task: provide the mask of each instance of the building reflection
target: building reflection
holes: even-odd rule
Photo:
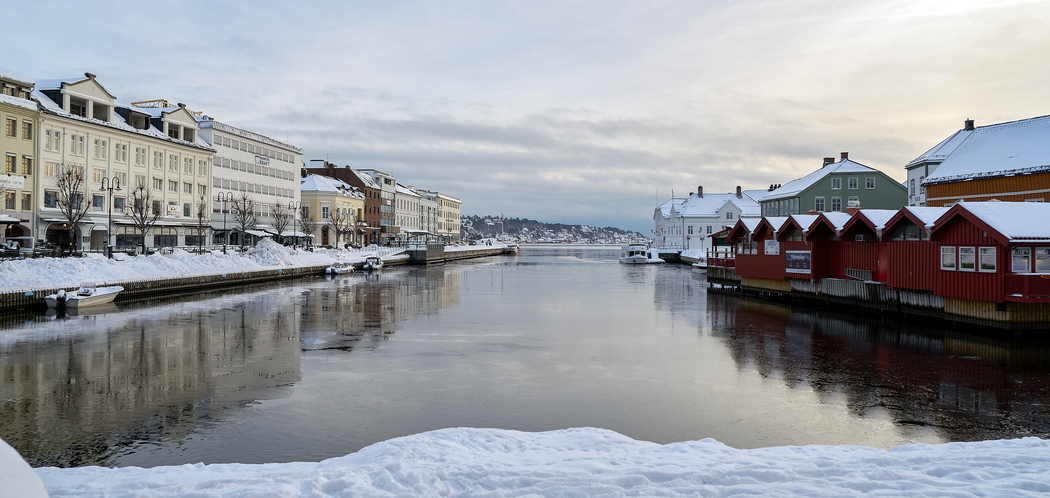
[[[304,305],[310,312],[301,314],[302,346],[304,350],[323,350],[332,349],[348,351],[358,348],[374,348],[395,331],[398,323],[412,316],[428,313],[460,302],[460,272],[441,266],[420,266],[394,270],[388,270],[375,274],[329,277],[327,285],[315,287],[305,296]]]
[[[712,334],[723,339],[739,369],[753,369],[766,378],[781,379],[788,387],[812,389],[823,403],[843,400],[851,413],[862,418],[886,412],[906,436],[911,431],[932,431],[945,441],[964,441],[1050,435],[1050,381],[1046,374],[1050,359],[1050,342],[1020,337],[1006,340],[885,320],[800,310],[772,303],[741,299],[732,295],[709,293],[707,299]]]
[[[272,291],[207,299],[190,303],[126,309],[118,313],[72,317],[67,320],[36,320],[23,329],[3,333],[17,335],[18,339],[0,344],[0,393],[4,401],[0,409],[0,436],[19,451],[34,466],[106,465],[111,458],[135,443],[183,438],[198,426],[217,417],[224,410],[278,394],[274,388],[298,381],[300,356],[298,324],[293,320],[298,304],[281,292]]]

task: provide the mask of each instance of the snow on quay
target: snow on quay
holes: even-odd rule
[[[738,450],[711,439],[665,444],[637,441],[606,429],[582,428],[536,433],[489,429],[450,428],[380,442],[352,454],[315,463],[187,465],[149,468],[113,468],[95,467],[34,469],[50,497],[139,497],[192,496],[196,497],[401,496],[712,496],[742,495],[785,496],[1040,496],[1050,493],[1050,442],[1035,438],[935,445],[909,444],[886,450],[862,446],[791,446]],[[34,486],[33,474],[25,475],[25,462],[0,460],[0,482],[21,482],[27,491]]]

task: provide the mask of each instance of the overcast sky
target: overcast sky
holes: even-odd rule
[[[304,158],[389,172],[402,183],[442,191],[463,199],[463,214],[500,214],[555,222],[615,226],[650,234],[655,204],[703,185],[707,193],[762,188],[802,176],[820,166],[822,158],[848,151],[851,158],[904,181],[903,165],[961,127],[967,117],[981,125],[1050,114],[1050,3],[982,0],[922,1],[519,1],[176,2],[162,5],[154,2],[25,2],[6,7],[0,66],[34,79],[65,78],[90,72],[122,102],[165,98],[229,123],[304,148]]]

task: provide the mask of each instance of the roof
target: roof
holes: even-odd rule
[[[338,179],[315,174],[311,174],[301,179],[301,191],[314,192],[323,192],[340,194],[352,197],[356,196],[353,192],[358,189]],[[350,193],[344,192],[349,191]]]
[[[959,203],[948,211],[938,222],[934,230],[942,226],[944,221],[953,216],[953,212],[965,210],[1013,243],[1025,241],[1036,242],[1050,241],[1050,225],[1043,223],[1033,223],[1033,220],[1045,220],[1050,219],[1050,203],[1008,202],[988,201],[990,202],[965,202]]]
[[[216,131],[238,136],[277,147],[302,155],[302,149],[293,145],[287,144],[257,133],[245,130],[220,122],[209,116],[202,115],[197,117],[200,128],[211,128]],[[149,112],[149,108],[134,108],[140,112]],[[174,110],[178,108],[160,108],[166,111],[169,109]]]
[[[759,199],[760,202],[784,198],[793,197],[812,186],[829,175],[835,173],[863,173],[880,172],[877,170],[848,159],[843,159],[838,162],[827,165],[801,178],[793,180],[777,189],[767,193]]]
[[[15,72],[2,67],[0,67],[0,79],[4,79],[21,84],[27,87],[33,87],[34,83],[32,79]]]
[[[360,170],[349,168],[367,187],[377,189],[381,189],[381,187],[370,175]]]
[[[674,209],[678,216],[685,217],[717,217],[725,205],[731,203],[741,211],[741,216],[759,216],[761,212],[759,204],[749,197],[743,195],[739,198],[734,194],[705,194],[702,198],[693,193],[678,206]]]
[[[969,130],[961,129],[945,139],[918,157],[909,162],[905,167],[906,170],[924,163],[940,163],[952,153],[964,141],[969,137],[973,130]]]
[[[978,127],[955,149],[922,184],[927,185],[950,183],[972,179],[993,178],[1033,173],[1050,172],[1050,115]]]
[[[912,213],[914,217],[922,222],[924,226],[928,229],[933,227],[936,221],[948,211],[949,207],[927,207],[907,206],[903,208],[911,213]]]
[[[852,217],[850,214],[841,212],[822,212],[823,217],[829,221],[834,227],[836,231],[841,231]]]
[[[672,212],[672,208],[676,209],[682,205],[686,200],[683,198],[672,198],[657,207],[656,210],[658,210],[663,218],[669,218]]]
[[[400,195],[407,195],[417,197],[422,197],[418,193],[411,189],[399,183],[396,183],[396,193]]]
[[[801,214],[789,215],[789,219],[793,219],[805,234],[813,224],[819,217],[819,215]]]
[[[0,94],[0,103],[4,103],[35,111],[39,110],[38,105],[35,101],[7,95],[5,94]]]

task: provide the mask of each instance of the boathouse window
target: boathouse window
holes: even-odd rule
[[[979,271],[984,272],[996,272],[996,247],[979,247]]]
[[[784,240],[789,241],[803,241],[802,233],[793,225],[787,228],[784,235]]]
[[[941,246],[941,270],[956,270],[956,248],[953,246]]]
[[[976,271],[976,247],[958,247],[959,270],[964,271]]]
[[[1031,248],[1024,247],[1026,248],[1015,248],[1012,250],[1011,263],[1012,272],[1017,273],[1027,273],[1031,271]]]
[[[1034,250],[1034,264],[1036,273],[1050,273],[1050,247],[1036,247]]]
[[[898,241],[907,241],[928,240],[928,235],[926,231],[913,223],[909,221],[905,221],[900,228],[895,231],[891,237],[891,240]]]

